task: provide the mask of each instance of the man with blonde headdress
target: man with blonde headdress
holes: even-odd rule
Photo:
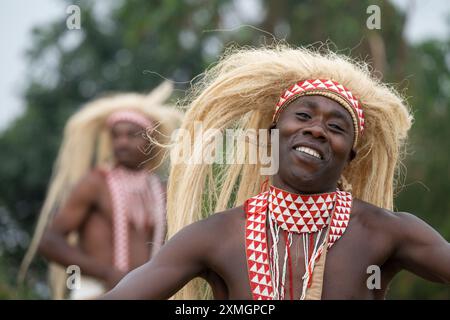
[[[278,47],[240,50],[228,54],[205,75],[193,97],[181,129],[195,139],[186,144],[186,138],[179,134],[174,155],[196,148],[207,153],[211,151],[210,139],[198,139],[195,128],[199,121],[205,131],[215,129],[223,132],[228,129],[258,130],[258,153],[265,150],[264,135],[275,137],[269,146],[272,155],[279,154],[278,170],[271,176],[262,175],[263,162],[217,164],[192,162],[173,163],[169,179],[168,200],[169,233],[173,236],[154,259],[129,274],[112,290],[102,297],[108,299],[166,299],[180,291],[174,298],[258,299],[383,299],[393,277],[403,268],[431,281],[450,284],[450,244],[425,222],[408,213],[393,212],[394,178],[412,120],[410,111],[396,91],[371,76],[366,65],[354,62],[347,57],[331,53],[324,54],[300,48]],[[250,159],[248,148],[231,151],[244,153],[244,159]]]
[[[70,299],[87,299],[96,297],[115,285],[127,272],[145,263],[158,252],[164,241],[166,229],[165,189],[156,171],[162,161],[162,149],[158,144],[163,143],[175,128],[180,115],[173,109],[163,106],[163,102],[171,94],[171,86],[166,82],[147,96],[136,94],[120,94],[95,100],[84,107],[69,120],[56,166],[54,175],[33,242],[23,264],[28,264],[37,244],[40,253],[52,262],[64,267],[73,266],[81,273],[79,282],[75,279],[70,291]],[[69,235],[77,235],[77,245],[70,244]],[[55,297],[61,298],[61,289],[54,288]],[[49,215],[56,212],[49,222]],[[89,168],[94,161],[95,167]]]

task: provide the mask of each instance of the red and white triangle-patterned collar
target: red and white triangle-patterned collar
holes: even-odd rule
[[[278,200],[279,190],[270,186],[269,191],[263,192],[245,201],[244,206],[246,213],[246,253],[248,273],[252,295],[254,300],[272,300],[274,293],[270,268],[269,254],[267,238],[268,234],[267,229],[267,211],[273,211],[269,208],[269,201],[275,213],[275,206],[280,207],[280,203],[277,199],[278,205],[273,205],[274,195]],[[305,224],[312,233],[315,225],[317,229],[325,227],[318,221],[327,219],[330,228],[328,234],[328,248],[329,250],[344,233],[349,223],[352,204],[352,197],[351,193],[337,190],[335,193],[316,195],[315,196],[322,196],[325,206],[319,206],[317,212],[312,213],[312,203],[309,210],[303,210],[311,213],[313,224],[309,220],[304,224],[305,220],[301,205],[298,213],[292,212],[292,217],[299,214],[303,218],[302,229]],[[283,221],[277,221],[282,228],[292,229],[296,223],[288,223],[284,213],[288,213],[280,208],[281,214],[277,213],[278,217],[283,216]],[[283,208],[293,207],[292,202],[297,209],[300,202],[305,200],[301,195],[299,200],[291,194],[292,200],[289,205],[282,203]],[[328,195],[332,200],[334,194],[334,206],[330,208]],[[315,203],[317,207],[317,201],[323,202],[317,197]],[[320,248],[318,256],[319,257],[323,248]]]
[[[336,197],[336,192],[310,195],[303,195],[291,193],[270,185],[269,191],[268,206],[270,217],[285,231],[301,233],[305,232],[309,233],[318,231],[328,225],[331,215]]]

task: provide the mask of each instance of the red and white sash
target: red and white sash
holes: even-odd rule
[[[275,295],[274,284],[272,278],[268,244],[267,240],[268,234],[267,229],[267,216],[270,192],[274,192],[272,188],[271,191],[263,192],[247,200],[244,205],[246,213],[246,253],[248,273],[252,295],[254,300],[273,300]],[[344,234],[349,222],[352,203],[352,196],[349,192],[336,191],[336,197],[331,215],[326,223],[329,227],[327,243],[328,249]],[[324,249],[321,245],[313,258],[312,265],[319,258]],[[307,225],[317,226],[309,228],[312,230],[322,223],[320,220],[326,217],[326,213],[322,213],[321,219],[316,219],[319,223],[312,223]],[[275,207],[272,200],[270,204],[272,214]],[[287,223],[286,226],[292,229],[292,224]],[[276,217],[282,217],[282,210]],[[329,206],[326,207],[328,212]],[[290,206],[287,203],[286,207]],[[286,219],[282,221],[285,223]]]

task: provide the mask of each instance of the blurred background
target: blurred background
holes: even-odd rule
[[[407,170],[395,202],[396,210],[411,212],[430,224],[450,241],[450,167],[448,163],[450,126],[450,2],[443,0],[418,1],[402,0],[381,1],[319,0],[143,0],[113,1],[13,0],[0,3],[0,38],[3,48],[0,52],[0,274],[0,299],[49,298],[49,291],[46,285],[46,262],[41,258],[35,259],[25,286],[18,288],[16,282],[18,267],[29,242],[43,201],[65,122],[82,104],[99,94],[111,91],[132,91],[147,92],[161,82],[163,77],[177,82],[177,92],[180,97],[193,78],[218,59],[223,50],[232,45],[257,45],[273,43],[273,38],[282,39],[295,46],[326,43],[334,50],[370,62],[383,80],[396,86],[408,100],[416,117],[411,133],[409,156],[404,160]],[[450,287],[421,280],[405,271],[393,280],[388,299],[450,299]],[[381,13],[380,29],[368,29],[366,22],[373,12],[367,13],[369,5],[378,5]],[[80,29],[69,29],[66,23],[73,11],[66,12],[71,4],[80,7]]]

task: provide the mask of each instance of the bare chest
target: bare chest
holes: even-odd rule
[[[344,234],[327,253],[323,278],[322,299],[372,299],[383,295],[385,288],[374,286],[376,274],[378,270],[382,278],[381,272],[389,254],[381,240],[369,236],[366,230],[355,221],[350,221],[349,226]],[[226,296],[230,299],[252,299],[252,294],[249,279],[245,240],[245,223],[236,230],[235,236],[225,239],[212,260],[211,269],[223,280],[211,284],[219,286],[218,290],[226,291]],[[282,240],[278,245],[278,258],[279,272],[278,283],[283,285],[286,299],[300,299],[305,271],[305,258],[302,240],[300,236],[294,238],[289,249],[289,259],[287,259],[287,249]],[[272,282],[276,280],[272,271],[271,273]],[[270,255],[270,249],[266,252]]]

